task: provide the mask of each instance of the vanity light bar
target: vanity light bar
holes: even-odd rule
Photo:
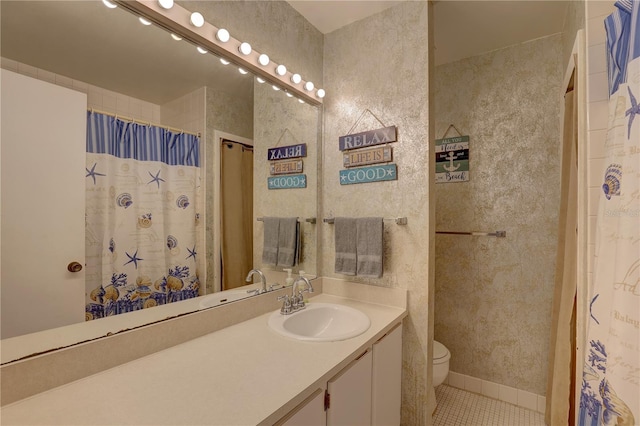
[[[274,86],[280,87],[291,93],[298,98],[311,105],[317,106],[323,103],[322,95],[325,91],[319,92],[313,89],[313,83],[302,80],[298,84],[294,84],[291,79],[294,74],[287,70],[283,75],[277,75],[273,66],[261,66],[259,60],[261,53],[254,50],[244,56],[238,49],[242,42],[230,36],[228,42],[221,42],[216,36],[219,29],[205,21],[202,26],[197,27],[191,24],[192,12],[175,3],[170,9],[165,9],[159,5],[158,1],[148,0],[112,0],[113,2],[137,15],[142,17],[169,31],[216,55],[224,58],[239,67],[251,72],[256,76],[268,81]]]

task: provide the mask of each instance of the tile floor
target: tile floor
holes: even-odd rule
[[[544,426],[544,415],[521,407],[442,384],[435,388],[437,407],[433,418],[435,426]]]

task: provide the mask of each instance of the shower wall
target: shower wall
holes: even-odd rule
[[[463,134],[470,136],[470,180],[466,182],[436,184],[436,230],[465,231],[486,231],[507,230],[506,238],[472,236],[436,235],[435,338],[449,348],[452,354],[451,371],[541,395],[546,393],[547,358],[554,280],[560,185],[560,108],[563,73],[563,44],[561,35],[554,35],[437,67],[435,73],[435,136],[440,139],[451,123]]]

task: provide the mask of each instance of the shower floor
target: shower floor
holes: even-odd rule
[[[437,407],[433,418],[435,426],[544,426],[544,415],[540,413],[497,400],[442,384],[435,388]]]

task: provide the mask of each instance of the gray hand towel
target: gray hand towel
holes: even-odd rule
[[[356,275],[356,241],[357,236],[356,219],[354,218],[336,217],[334,222],[335,240],[335,272],[341,274],[353,276]]]
[[[273,217],[263,217],[264,229],[264,238],[262,258],[262,262],[266,264],[275,266],[278,262],[278,249],[279,235],[280,219]]]
[[[383,217],[375,217],[371,218],[357,218],[357,275],[370,278],[378,278],[382,277],[383,271]]]
[[[279,266],[290,267],[295,265],[297,251],[299,238],[298,237],[298,220],[296,216],[291,218],[280,218],[278,241],[278,246],[277,265]]]

